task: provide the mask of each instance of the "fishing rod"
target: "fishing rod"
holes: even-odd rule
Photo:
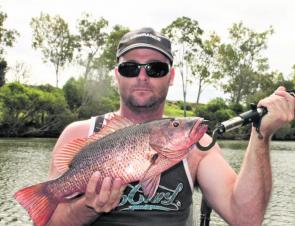
[[[241,127],[250,123],[253,123],[253,125],[259,133],[259,130],[261,119],[266,113],[267,115],[267,108],[263,107],[257,107],[256,105],[252,104],[251,106],[251,110],[250,110],[239,115],[233,118],[223,122],[217,125],[213,131],[212,136],[212,142],[207,146],[202,146],[201,144],[197,143],[196,144],[198,148],[202,151],[207,151],[212,148],[215,144],[216,143],[217,135],[223,134],[224,133],[235,129]],[[200,215],[200,226],[209,226],[210,224],[210,217],[212,210],[212,209],[209,205],[203,195],[202,197]],[[291,90],[286,91],[295,98],[295,89]]]
[[[252,104],[251,105],[251,110],[250,110],[239,115],[235,117],[223,122],[216,125],[215,128],[212,133],[212,142],[207,146],[205,146],[201,145],[198,141],[196,144],[200,151],[207,151],[211,149],[215,144],[217,139],[217,136],[229,131],[239,128],[250,123],[253,123],[253,125],[256,129],[259,134],[259,130],[261,119],[266,113],[267,115],[267,108],[265,107],[257,107],[256,105]],[[286,91],[295,98],[295,89],[291,90]]]

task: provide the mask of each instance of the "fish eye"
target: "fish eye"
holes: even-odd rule
[[[180,124],[181,123],[177,120],[174,120],[172,123],[172,124],[174,127],[178,127]]]

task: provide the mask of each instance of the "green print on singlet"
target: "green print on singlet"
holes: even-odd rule
[[[158,191],[153,198],[148,198],[145,197],[141,188],[141,185],[137,184],[134,185],[130,184],[128,185],[129,191],[122,196],[118,209],[119,211],[130,210],[151,210],[174,211],[178,211],[181,206],[181,201],[177,200],[177,196],[183,189],[183,184],[179,183],[175,189],[170,189],[164,186],[159,185]]]

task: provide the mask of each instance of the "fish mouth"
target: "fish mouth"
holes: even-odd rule
[[[209,120],[206,120],[202,118],[197,118],[199,119],[196,119],[194,124],[190,131],[189,135],[192,139],[195,142],[199,141],[202,137],[207,131],[208,130],[208,126]]]

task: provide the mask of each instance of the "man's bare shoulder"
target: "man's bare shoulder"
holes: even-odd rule
[[[90,125],[90,119],[86,120],[85,120],[73,122],[66,127],[61,134],[55,146],[54,151],[58,150],[60,147],[64,145],[77,138],[84,138],[88,136]]]
[[[60,171],[59,173],[54,163],[54,159],[57,154],[61,151],[63,146],[78,138],[83,138],[88,136],[90,124],[90,119],[86,120],[73,122],[66,127],[61,134],[57,141],[55,145],[52,153],[52,157],[50,167],[49,174],[48,178],[51,179],[55,178],[60,175]]]
[[[89,133],[90,125],[90,119],[86,120],[78,121],[73,122],[66,127],[63,131],[59,139],[66,141],[73,139],[78,138],[88,137]]]

